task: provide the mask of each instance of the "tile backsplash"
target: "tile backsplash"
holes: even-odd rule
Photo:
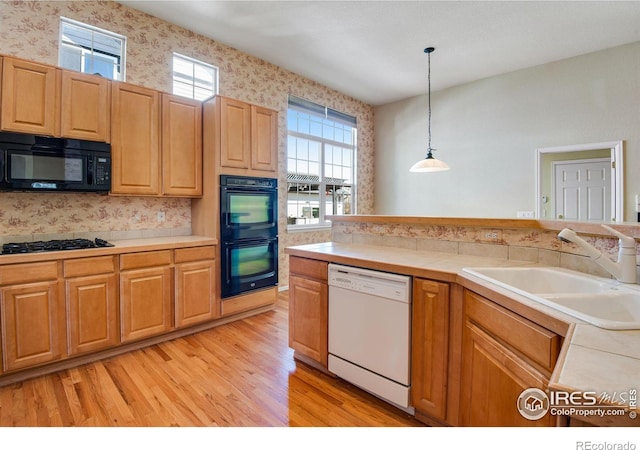
[[[524,261],[569,269],[604,277],[611,276],[574,244],[561,242],[557,237],[557,231],[534,228],[503,228],[475,226],[439,225],[416,223],[369,223],[364,218],[362,222],[343,222],[335,221],[332,226],[332,242],[387,246],[398,248],[422,251],[431,251]],[[603,252],[613,260],[617,259],[618,239],[613,237],[582,235],[585,240]]]

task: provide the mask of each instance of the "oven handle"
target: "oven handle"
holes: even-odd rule
[[[237,244],[251,245],[261,243],[277,243],[278,239],[278,235],[274,236],[264,237],[253,238],[255,237],[244,239],[237,239],[223,240],[222,245],[224,246],[239,245]]]

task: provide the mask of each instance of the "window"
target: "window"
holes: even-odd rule
[[[217,94],[218,82],[218,68],[212,65],[175,53],[173,55],[173,94],[198,100],[203,100]]]
[[[123,81],[125,80],[125,69],[126,37],[69,19],[61,17],[59,59],[59,66],[68,69],[91,74],[98,74],[106,78]]]
[[[355,214],[355,187],[356,137],[356,118],[290,95],[289,99],[288,116],[287,183],[288,189],[287,210],[288,224],[290,228],[301,228],[328,225],[325,215],[344,215]]]

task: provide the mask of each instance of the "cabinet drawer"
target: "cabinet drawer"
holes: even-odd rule
[[[290,273],[326,281],[328,278],[328,262],[292,256],[290,258]]]
[[[206,246],[204,247],[198,247],[178,249],[175,250],[175,264],[186,262],[215,259],[215,246]]]
[[[46,262],[32,263],[0,266],[0,285],[6,285],[28,283],[40,281],[55,280],[57,279],[57,262],[53,261],[48,261]]]
[[[546,370],[552,371],[557,360],[561,342],[560,336],[469,291],[465,291],[465,310],[468,318],[488,333],[519,352]]]
[[[162,250],[164,251],[140,252],[138,253],[124,254],[120,256],[120,269],[125,270],[166,265],[171,265],[171,250]]]
[[[113,273],[115,270],[115,265],[114,256],[103,256],[105,257],[84,258],[68,260],[64,261],[64,277],[67,278],[84,276],[89,275],[95,275],[107,273]]]

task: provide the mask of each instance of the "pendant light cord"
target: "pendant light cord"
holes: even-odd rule
[[[431,51],[427,52],[428,56],[428,112],[428,152],[431,153],[431,87],[430,89],[431,82],[430,59]]]
[[[426,157],[413,165],[410,169],[411,172],[436,172],[450,170],[447,164],[433,157],[432,152],[436,150],[431,148],[431,143],[432,139],[431,132],[431,118],[432,114],[431,107],[431,62],[430,53],[434,51],[435,47],[428,47],[423,50],[428,56],[428,149]]]

